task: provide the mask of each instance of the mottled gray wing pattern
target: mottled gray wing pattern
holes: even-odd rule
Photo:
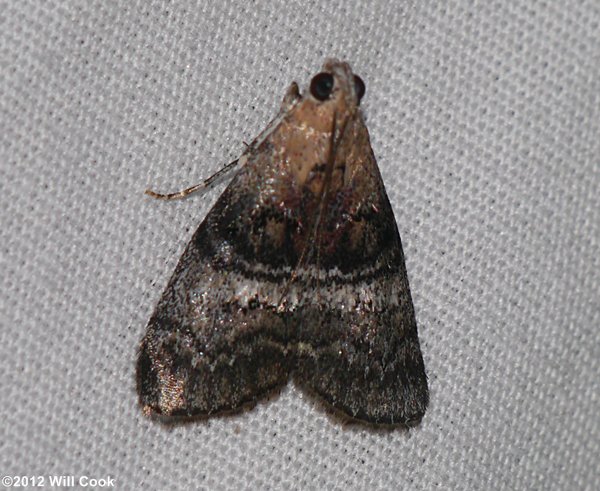
[[[401,243],[393,213],[372,152],[356,166],[350,161],[357,156],[343,154],[343,149],[356,147],[345,144],[335,159],[356,170],[345,184],[331,190],[324,198],[326,202],[304,269],[299,288],[308,294],[303,306],[294,314],[297,320],[298,362],[295,378],[302,385],[317,393],[335,407],[356,418],[376,423],[414,424],[422,418],[428,402],[428,390]],[[368,132],[358,117],[346,135],[370,150]]]
[[[286,219],[281,212],[267,202],[260,184],[268,177],[271,147],[266,143],[258,150],[249,152],[247,164],[242,167],[197,230],[187,247],[149,323],[141,345],[137,370],[138,390],[145,412],[171,416],[200,415],[235,409],[247,402],[253,401],[287,380],[293,361],[293,353],[288,341],[293,338],[285,321],[276,311],[284,284],[296,260],[292,251],[278,243],[286,238],[274,232]]]

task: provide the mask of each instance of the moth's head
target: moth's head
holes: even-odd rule
[[[297,124],[325,133],[331,131],[332,127],[336,127],[338,132],[346,125],[347,121],[355,118],[358,113],[358,107],[365,92],[365,85],[361,78],[354,74],[348,64],[337,60],[329,59],[324,64],[321,71],[312,78],[306,92],[301,96],[295,83],[288,90],[282,106],[284,110],[290,109]]]
[[[311,80],[309,88],[309,96],[314,99],[316,104],[323,104],[333,106],[340,106],[340,110],[348,110],[354,112],[365,93],[365,85],[361,78],[354,74],[347,63],[332,59],[325,60],[321,73],[316,74]]]

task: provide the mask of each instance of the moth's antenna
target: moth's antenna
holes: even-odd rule
[[[170,200],[181,199],[197,191],[211,188],[219,179],[223,177],[232,170],[239,164],[239,159],[236,159],[225,166],[202,182],[193,186],[175,193],[165,194],[157,193],[149,189],[145,190],[145,194],[157,199],[164,200]]]

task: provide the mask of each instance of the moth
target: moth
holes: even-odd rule
[[[235,410],[259,399],[292,379],[299,385],[351,419],[376,424],[411,425],[420,422],[428,403],[428,389],[402,247],[396,223],[375,159],[359,105],[365,93],[365,85],[345,61],[327,60],[319,73],[312,78],[308,91],[303,96],[295,82],[287,90],[278,115],[233,164],[240,168],[194,234],[178,264],[150,320],[140,348],[137,369],[137,388],[144,413],[166,417],[207,415]],[[199,185],[172,195],[149,194],[161,198],[181,197],[203,186]]]

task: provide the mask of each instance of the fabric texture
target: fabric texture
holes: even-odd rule
[[[600,333],[600,4],[595,0],[480,2],[467,1],[275,2],[63,1],[7,0],[0,7],[0,195],[1,207],[0,290],[0,471],[1,475],[113,477],[116,489],[598,489],[600,482]],[[134,372],[137,349],[151,313],[187,242],[224,187],[177,202],[163,203],[143,196],[147,186],[164,193],[195,184],[238,156],[275,114],[291,80],[305,87],[327,56],[347,60],[368,87],[362,103],[373,146],[401,232],[432,400],[421,425],[409,431],[386,431],[341,424],[290,383],[280,394],[241,414],[166,427],[143,416],[137,403]]]

